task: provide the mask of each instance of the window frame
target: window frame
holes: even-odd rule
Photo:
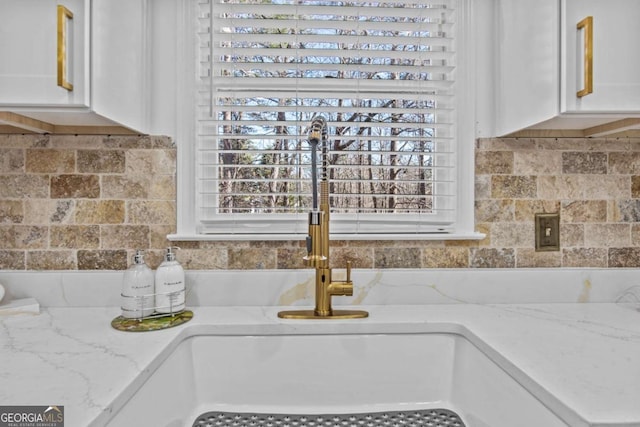
[[[456,81],[457,88],[455,133],[457,142],[456,169],[457,188],[455,229],[448,232],[397,232],[355,233],[349,232],[348,219],[341,215],[332,215],[332,238],[342,240],[478,240],[484,238],[484,234],[475,231],[474,212],[474,154],[476,131],[476,101],[477,83],[479,72],[477,57],[489,50],[481,49],[478,32],[483,30],[480,20],[472,19],[480,13],[485,18],[485,1],[456,0],[458,31],[456,38],[458,54],[457,58]],[[176,202],[177,225],[176,232],[167,236],[171,240],[193,241],[222,240],[301,240],[307,235],[306,227],[292,227],[291,233],[252,233],[249,227],[246,233],[200,233],[197,215],[196,165],[197,161],[196,132],[196,96],[198,73],[196,67],[197,47],[194,23],[197,18],[197,0],[183,0],[177,18],[177,36],[176,62],[178,66],[176,80],[177,97],[176,102],[177,187]],[[486,61],[481,61],[480,67],[487,66]],[[260,221],[255,221],[255,227],[260,226]],[[305,222],[307,214],[301,214]],[[464,98],[459,93],[465,93]]]

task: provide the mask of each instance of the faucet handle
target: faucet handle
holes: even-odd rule
[[[351,261],[347,261],[346,264],[346,282],[349,283],[351,282]]]

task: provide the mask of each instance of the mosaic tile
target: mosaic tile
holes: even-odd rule
[[[157,175],[152,178],[149,188],[149,192],[147,198],[151,200],[170,200],[172,201],[176,199],[176,186],[175,177],[172,175]]]
[[[620,214],[620,220],[626,222],[640,222],[640,199],[634,199],[630,200],[618,200],[618,206]]]
[[[631,228],[630,224],[619,224],[615,223],[609,224],[596,224],[588,223],[584,225],[584,245],[588,247],[625,247],[631,245]]]
[[[1,148],[3,147],[0,143],[0,174],[11,173],[24,173],[25,165],[25,151],[21,149],[13,148]]]
[[[470,266],[474,268],[515,268],[515,249],[511,248],[472,248],[470,251]]]
[[[229,268],[229,255],[226,247],[218,247],[220,248],[196,249],[198,250],[185,249],[178,251],[177,257],[185,269],[198,270],[210,269],[221,270]],[[251,269],[254,267],[250,267],[252,260],[247,260],[250,261],[246,263],[247,267],[243,266],[241,261],[238,265],[238,269]],[[275,259],[272,264],[269,262],[264,263],[271,266],[267,268],[275,268]],[[258,261],[255,263],[259,263],[262,261]]]
[[[84,175],[73,174],[69,175],[60,175],[52,176],[51,181],[51,198],[98,198],[100,195],[100,184],[98,175]]]
[[[599,175],[582,175],[580,179],[582,183],[583,193],[591,199],[601,199],[606,200],[624,198],[629,198],[631,193],[631,182],[629,176]]]
[[[606,174],[608,170],[608,158],[607,153],[599,152],[564,152],[562,155],[562,172],[566,174]]]
[[[566,224],[562,223],[562,219],[561,217],[560,232],[560,243],[561,247],[575,247],[584,246],[585,234],[585,224]]]
[[[79,173],[124,173],[125,169],[125,151],[121,150],[77,150],[77,168]]]
[[[171,175],[175,173],[176,169],[176,159],[175,150],[129,150],[126,155],[126,173],[130,175],[148,174],[164,174]]]
[[[234,270],[239,270],[256,269],[260,270],[265,269],[275,269],[277,264],[276,250],[269,248],[242,248],[238,249],[234,248],[228,248],[228,264],[227,268]]]
[[[62,149],[91,149],[106,148],[102,142],[104,137],[100,135],[50,135],[50,139],[47,146],[51,148]]]
[[[45,175],[0,175],[0,199],[8,199],[47,198],[49,197],[49,176]]]
[[[0,270],[25,270],[25,251],[21,250],[10,250],[0,249]]]
[[[620,268],[636,268],[640,267],[640,248],[636,247],[628,247],[626,248],[610,248],[608,254],[609,261],[608,264],[609,267]]]
[[[24,218],[24,206],[22,200],[0,200],[0,224],[22,223]]]
[[[422,263],[422,251],[417,248],[395,248],[392,250],[383,247],[374,249],[374,268],[419,268]]]
[[[561,217],[565,222],[570,223],[601,222],[606,222],[607,218],[607,202],[600,200],[576,200],[578,201],[562,202],[561,209]]]
[[[591,248],[585,247],[583,248],[569,248],[562,249],[562,267],[596,267],[603,268],[607,267],[607,248]]]
[[[556,151],[546,151],[537,150],[533,151],[516,151],[514,154],[514,161],[513,174],[520,175],[559,175],[562,171],[562,162],[561,153]]]
[[[492,246],[506,248],[512,248],[533,247],[535,244],[534,224],[533,220],[528,222],[521,223],[511,222],[503,222],[493,223],[491,227],[491,232]]]
[[[566,175],[564,176],[542,176],[538,177],[538,197],[541,199],[557,199],[562,200],[579,199],[584,197],[584,193],[583,182],[580,176],[570,175]]]
[[[50,248],[70,248],[97,249],[100,245],[100,227],[97,225],[52,225],[50,228]]]
[[[4,147],[19,148],[47,147],[49,143],[50,139],[50,135],[44,135],[36,134],[38,135],[20,134],[6,134],[4,135],[0,135],[0,146]]]
[[[347,261],[351,261],[352,268],[373,268],[374,264],[374,248],[366,247],[354,247],[348,246],[346,247],[334,247],[330,248],[330,262],[332,267],[337,268],[346,268]],[[303,256],[307,253],[304,249],[302,252]]]
[[[99,235],[100,247],[103,249],[114,249],[125,248],[146,249],[150,247],[149,233],[149,226],[145,225],[127,225],[122,224],[118,225],[104,225],[100,226]]]
[[[536,252],[535,249],[529,248],[517,248],[517,257],[516,268],[556,268],[562,266],[562,257],[560,251]]]
[[[175,202],[171,201],[155,201],[145,200],[143,201],[131,201],[127,203],[127,213],[130,223],[137,224],[174,224],[176,219]]]
[[[469,249],[462,247],[448,247],[444,248],[425,248],[422,252],[422,263],[421,267],[426,268],[466,268],[469,264]]]
[[[513,174],[514,162],[514,156],[513,152],[507,151],[477,151],[475,157],[475,168],[476,174]]]
[[[75,201],[70,199],[62,200],[53,201],[53,209],[50,214],[49,218],[49,222],[54,223],[65,223],[70,222],[73,216],[75,207]]]
[[[514,201],[510,199],[494,199],[490,200],[480,200],[475,202],[475,220],[479,222],[500,222],[513,221],[515,208]]]
[[[491,198],[491,175],[476,175],[474,184],[475,200],[480,200],[487,199]]]
[[[491,182],[491,196],[494,198],[505,198],[509,199],[514,198],[535,198],[537,194],[537,178],[534,176],[529,176],[493,175]]]
[[[39,249],[46,248],[48,244],[49,231],[47,226],[31,225],[0,225],[0,242],[2,242],[3,249]]]
[[[515,200],[515,221],[520,222],[527,222],[535,220],[535,214],[540,213],[555,213],[560,211],[560,202],[557,200],[546,200],[542,199],[536,200],[527,200],[522,199],[518,200]]]
[[[137,175],[133,176],[127,175],[106,175],[102,177],[102,197],[116,199],[147,199],[149,196],[149,192],[152,181],[152,177],[145,175]]]
[[[167,238],[167,235],[172,234],[176,232],[175,224],[152,224],[148,225],[149,229],[149,242],[150,248],[164,248],[170,246],[171,244]],[[179,243],[177,246],[183,247]]]
[[[640,152],[616,152],[612,153],[609,153],[608,164],[610,173],[615,174],[624,174],[628,175],[633,174],[640,174]]]
[[[126,250],[77,250],[77,261],[79,270],[123,270],[128,267],[127,252]]]
[[[301,269],[306,268],[303,261],[303,258],[306,254],[306,250],[303,248],[277,248],[276,251],[276,256],[277,260],[276,269]]]
[[[28,270],[73,270],[77,269],[77,265],[74,251],[69,250],[59,251],[47,250],[45,251],[30,251],[27,253],[26,268]]]
[[[75,222],[79,224],[120,224],[125,222],[125,202],[121,200],[76,200]]]
[[[75,155],[75,151],[71,150],[53,149],[26,149],[26,163],[25,168],[27,173],[54,173],[58,174],[65,173],[74,173],[76,170]]]

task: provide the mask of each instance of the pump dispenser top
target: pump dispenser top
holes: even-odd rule
[[[142,250],[136,250],[135,254],[133,258],[133,263],[136,265],[145,264],[144,255],[144,251]]]
[[[176,259],[176,255],[174,251],[174,249],[181,249],[178,247],[167,247],[165,253],[165,261],[170,261],[168,262],[175,261]]]

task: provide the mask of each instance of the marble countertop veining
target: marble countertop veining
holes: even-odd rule
[[[275,315],[280,307],[194,307],[194,320],[180,327],[148,333],[127,333],[112,329],[109,322],[120,313],[116,307],[70,308],[45,307],[40,315],[0,317],[0,405],[65,405],[66,427],[102,426],[182,339],[196,334],[286,334],[377,333],[410,331],[462,333],[548,406],[576,425],[613,426],[640,426],[640,310],[611,303],[557,304],[453,304],[364,307],[371,313],[368,319],[325,322],[281,320]]]

